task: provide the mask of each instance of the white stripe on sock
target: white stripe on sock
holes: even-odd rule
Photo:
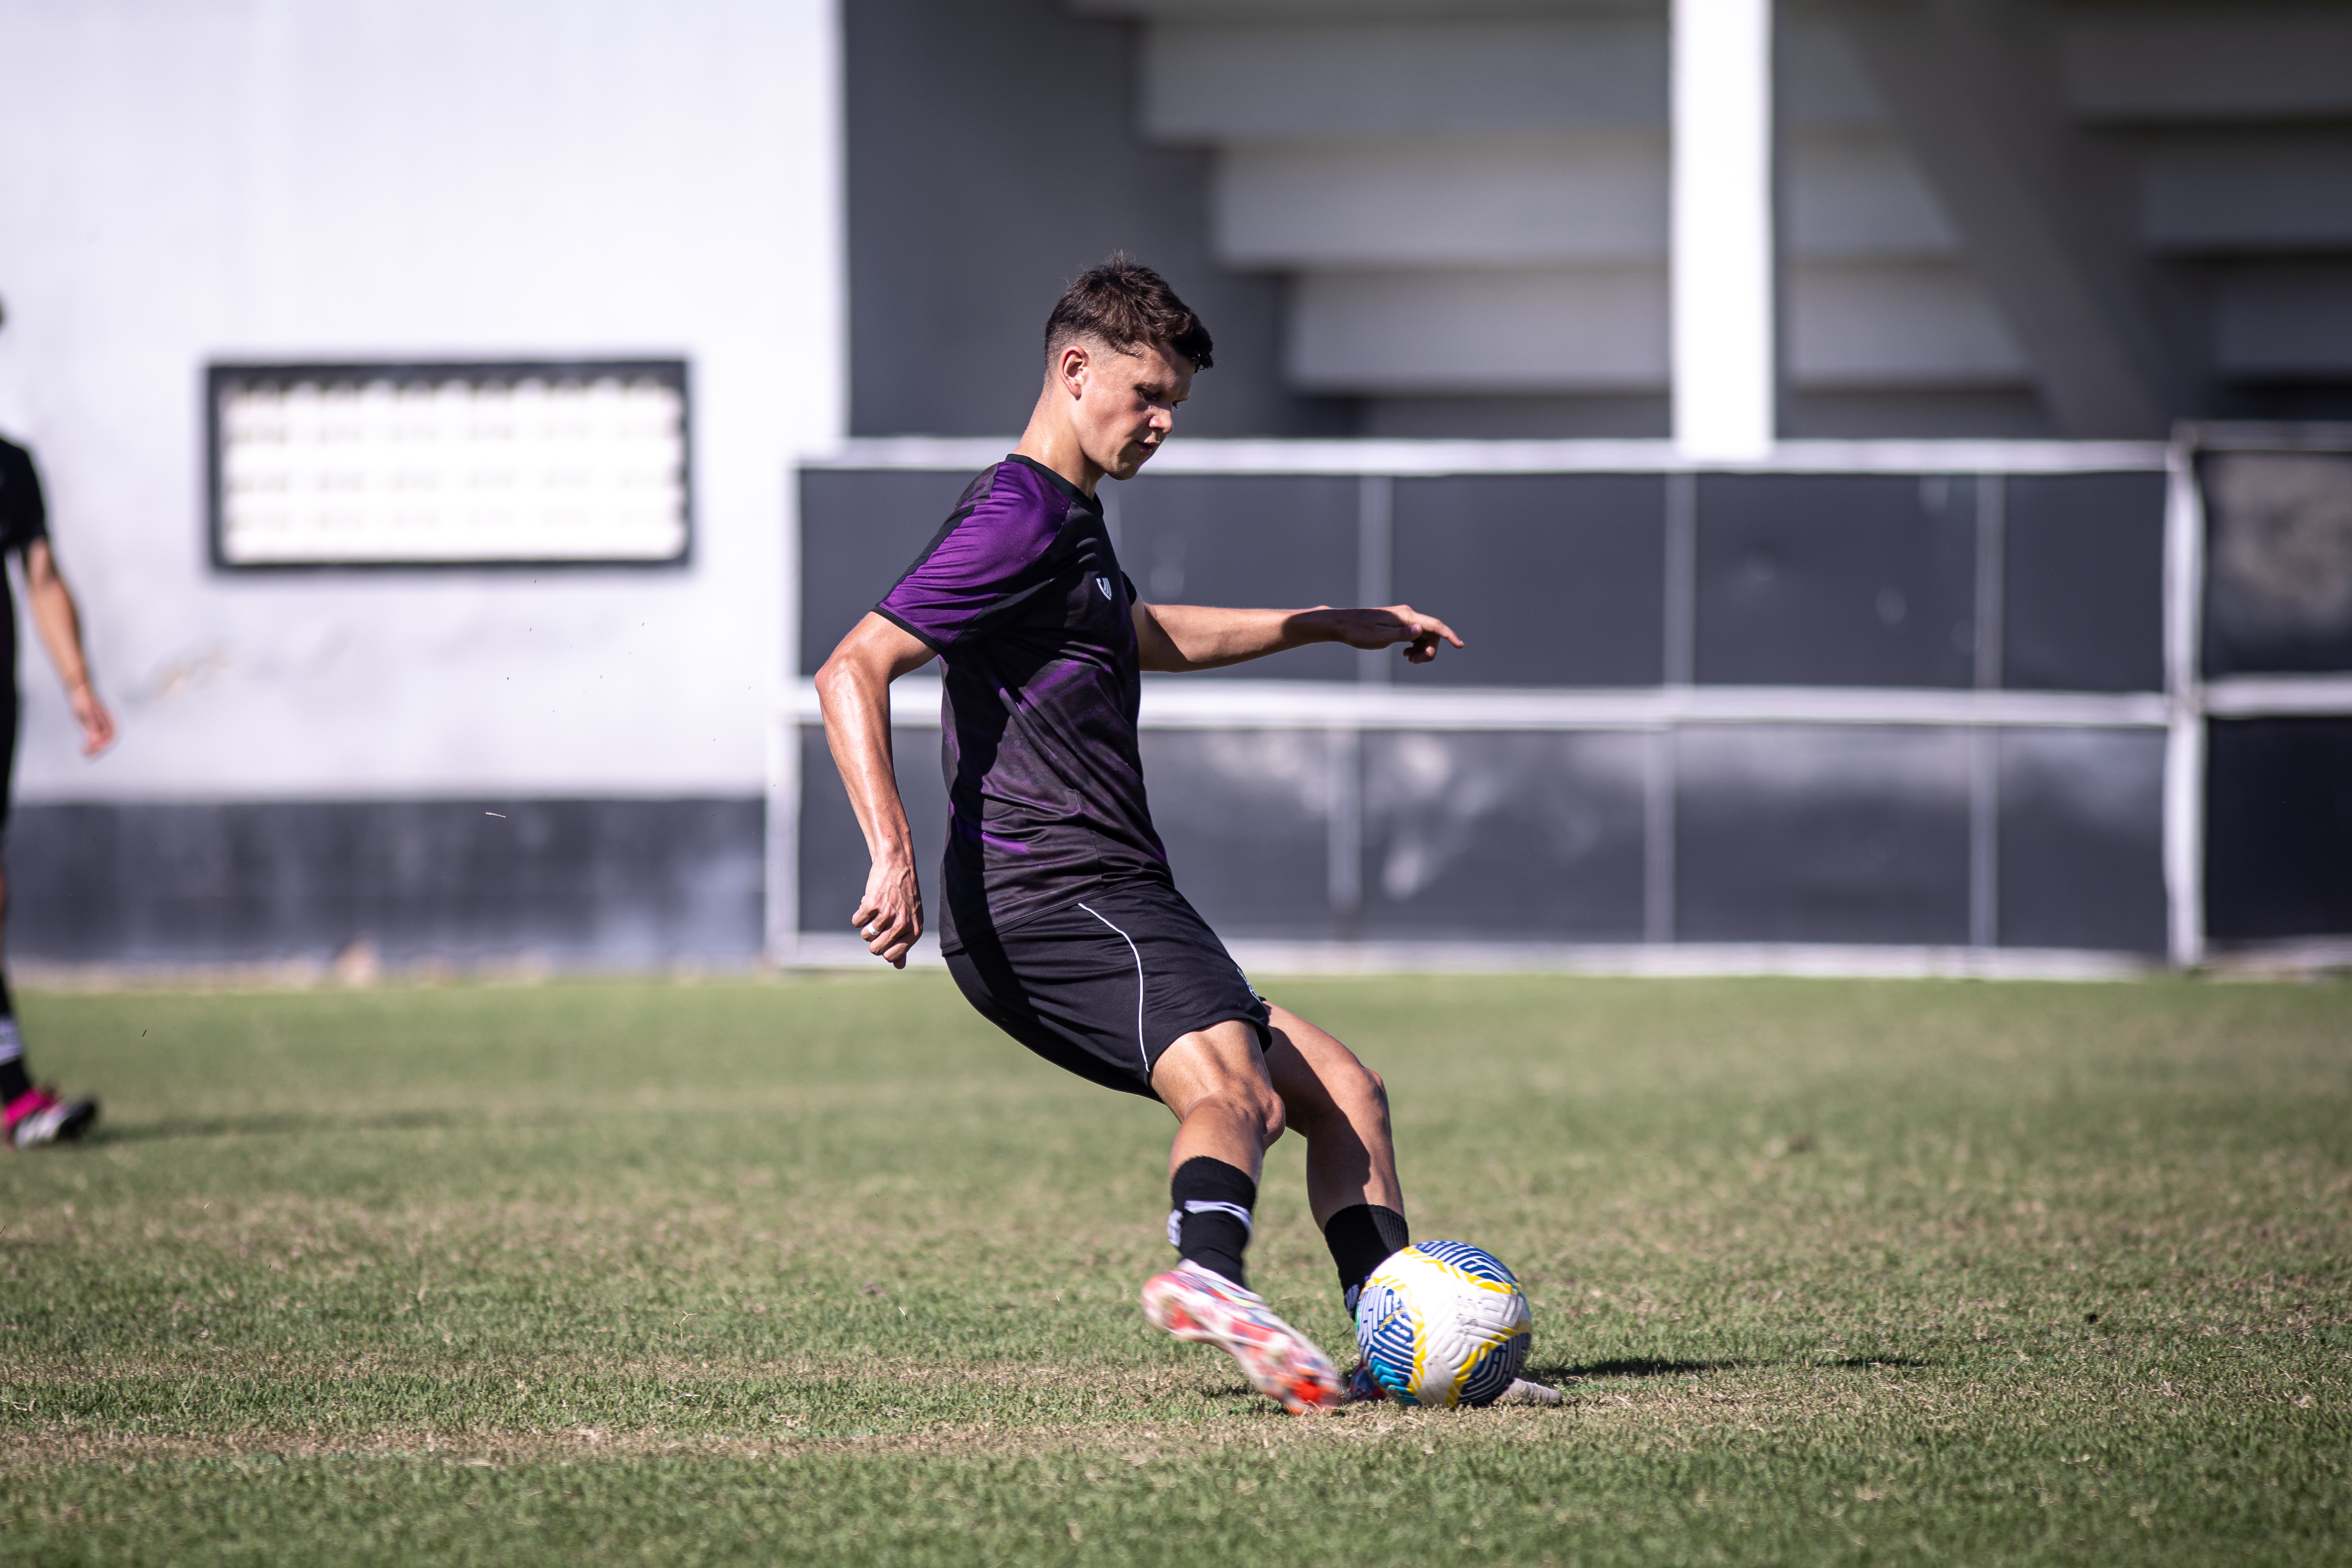
[[[1238,1205],[1209,1200],[1187,1200],[1181,1208],[1171,1209],[1168,1218],[1167,1230],[1169,1245],[1181,1249],[1181,1221],[1187,1213],[1221,1212],[1233,1215],[1243,1223],[1246,1234],[1254,1235],[1254,1223],[1249,1210]]]

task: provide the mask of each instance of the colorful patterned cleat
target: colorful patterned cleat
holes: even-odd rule
[[[1143,1308],[1150,1321],[1181,1340],[1213,1342],[1234,1357],[1252,1386],[1279,1402],[1293,1414],[1326,1411],[1342,1404],[1345,1396],[1332,1362],[1316,1346],[1269,1310],[1261,1297],[1188,1261],[1146,1282],[1142,1290]]]
[[[51,1087],[31,1088],[0,1111],[0,1127],[5,1127],[5,1142],[12,1148],[22,1149],[72,1141],[85,1133],[97,1118],[100,1107],[95,1100],[62,1100]]]

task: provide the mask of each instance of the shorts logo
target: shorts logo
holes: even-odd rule
[[[1103,596],[1108,600],[1113,597],[1111,585],[1107,576],[1097,575],[1096,581],[1098,588]]]

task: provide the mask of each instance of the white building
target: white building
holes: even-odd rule
[[[671,6],[0,0],[0,45],[18,66],[0,110],[0,430],[34,447],[122,743],[90,763],[31,653],[11,866],[16,952],[35,958],[171,963],[327,955],[366,942],[394,961],[629,965],[817,952],[843,847],[794,684],[905,531],[928,534],[954,471],[998,450],[1030,405],[1037,329],[1062,281],[1115,247],[1159,265],[1213,324],[1220,348],[1165,473],[1129,488],[1128,553],[1181,582],[1183,542],[1247,511],[1297,546],[1337,529],[1289,592],[1385,592],[1427,552],[1468,560],[1516,473],[1571,510],[1601,504],[1567,476],[1622,479],[1640,579],[1582,584],[1648,616],[1632,664],[1464,665],[1468,710],[1519,715],[1439,745],[1408,697],[1359,696],[1361,722],[1305,724],[1328,696],[1239,681],[1155,741],[1180,875],[1251,908],[1309,887],[1307,929],[1341,947],[1381,933],[1381,898],[1476,874],[1479,836],[1552,822],[1564,849],[1527,868],[1534,935],[1555,947],[1895,942],[1913,953],[2084,947],[2197,956],[2207,927],[2205,800],[2269,799],[2245,780],[2352,770],[2341,697],[2223,689],[2228,678],[2322,679],[2352,664],[2352,568],[2289,653],[2198,659],[2200,531],[2173,423],[2352,414],[2352,15],[2339,5],[1738,0],[699,0]],[[213,398],[234,366],[495,365],[474,380],[561,382],[580,361],[684,363],[691,540],[681,563],[257,568],[215,539]],[[1862,489],[1813,490],[1793,529],[1865,531],[1749,624],[1709,573],[1747,528],[1732,469],[1902,479],[1916,550],[1878,561]],[[2352,908],[2258,848],[2229,851],[2221,936],[2310,936],[2352,928]],[[1836,826],[1874,816],[1895,869],[1741,869],[1738,843],[1776,834],[1769,801]],[[1491,784],[1488,821],[1387,795],[1363,759],[1390,746]],[[1830,627],[1858,616],[1843,652],[1796,653],[1773,615]],[[1849,811],[1815,786],[1865,774],[1890,782]],[[2324,838],[2340,813],[2326,785],[2301,809]],[[2206,776],[2206,686],[2228,723]],[[2061,907],[2078,885],[2125,889],[2100,909]],[[435,378],[383,367],[344,378],[424,388]]]

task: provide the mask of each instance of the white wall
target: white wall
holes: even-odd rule
[[[782,668],[789,460],[840,436],[844,362],[835,18],[829,0],[0,0],[0,431],[34,447],[46,479],[60,560],[82,600],[99,681],[123,725],[114,753],[83,763],[53,676],[25,629],[19,799],[426,797],[482,792],[603,796],[760,792],[763,707]],[[690,569],[236,576],[206,564],[201,374],[206,361],[675,354],[693,363],[696,519]]]

